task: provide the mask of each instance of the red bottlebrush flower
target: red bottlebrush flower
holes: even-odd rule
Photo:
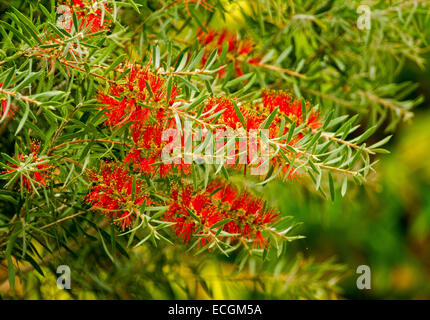
[[[239,118],[234,108],[233,101],[228,98],[224,97],[215,97],[208,100],[205,107],[204,112],[210,112],[214,114],[222,110],[224,110],[218,122],[226,125],[231,128],[236,129],[240,127],[241,123]]]
[[[247,114],[246,121],[247,128],[248,130],[253,129],[258,129],[262,123],[263,123],[266,118],[262,112],[260,113],[256,112],[253,114]],[[258,107],[255,107],[256,111],[258,111]]]
[[[262,58],[261,56],[258,56],[250,58],[247,62],[248,64],[257,65],[261,63]]]
[[[245,40],[241,42],[238,50],[238,54],[241,55],[249,55],[252,51],[253,53],[254,48],[254,44],[249,40]]]
[[[207,34],[202,30],[198,30],[197,36],[199,43],[206,47],[205,55],[201,62],[203,66],[206,62],[209,54],[212,50],[217,49],[218,53],[221,53],[226,43],[228,46],[228,54],[227,58],[234,66],[234,70],[237,76],[243,75],[243,64],[247,59],[243,57],[251,56],[254,51],[254,44],[249,40],[240,40],[237,35],[225,30],[219,32],[209,29]],[[222,77],[226,72],[226,70],[220,69],[217,73]],[[250,57],[249,60],[254,60],[258,57]]]
[[[234,188],[230,185],[225,185],[220,182],[213,182],[207,187],[207,191],[211,194],[213,195],[211,196],[222,204],[230,205],[231,206],[238,195],[238,194],[235,188]]]
[[[238,46],[238,41],[236,36],[234,35],[228,34],[226,35],[228,46],[228,52],[231,53],[234,51],[236,51]]]
[[[106,118],[105,124],[110,127],[118,126],[120,127],[129,122],[133,122],[137,120],[146,120],[149,115],[149,109],[144,108],[140,106],[136,103],[135,99],[130,99],[124,98],[121,100],[117,100],[107,95],[100,93],[97,98],[99,102]]]
[[[140,207],[143,203],[150,204],[151,202],[148,195],[144,193],[144,187],[142,182],[136,182],[135,189],[133,195],[133,177],[126,169],[119,165],[104,165],[101,170],[100,174],[93,172],[89,175],[91,179],[95,184],[91,189],[89,194],[85,198],[85,202],[92,205],[91,209],[100,211],[108,217],[123,230],[130,227],[138,216]]]
[[[17,111],[17,108],[11,105],[9,106],[9,110],[7,110],[7,101],[5,100],[1,100],[0,113],[0,120],[3,116],[8,117],[9,117],[13,119]]]
[[[32,142],[31,148],[32,147],[30,155],[26,156],[27,155],[18,154],[15,159],[15,162],[9,162],[8,165],[9,169],[3,172],[3,176],[4,175],[10,176],[13,180],[15,177],[20,179],[22,190],[26,191],[30,191],[40,186],[47,186],[48,180],[50,176],[51,172],[50,171],[53,167],[53,166],[45,164],[43,159],[38,156],[40,145],[36,142]]]
[[[223,225],[219,226],[222,230],[231,234],[231,240],[237,240],[241,239],[253,242],[255,246],[262,248],[268,246],[268,241],[264,237],[262,232],[270,224],[277,221],[278,214],[271,210],[266,210],[263,201],[245,191],[240,193],[230,185],[226,185],[220,182],[214,182],[210,184],[205,192],[198,192],[193,194],[192,187],[183,188],[181,192],[174,190],[172,193],[172,198],[169,205],[169,209],[164,213],[163,217],[166,221],[175,222],[174,229],[177,236],[183,239],[186,244],[193,237],[200,237],[203,245],[211,241],[211,238],[216,236],[217,229],[210,229],[218,222],[225,219],[231,220]]]
[[[208,33],[204,33],[202,30],[201,33],[199,35],[199,42],[202,44],[207,45],[211,43],[215,40],[218,35],[218,33],[213,30],[208,30]]]
[[[132,138],[135,144],[135,148],[132,148],[124,160],[125,163],[133,163],[135,170],[145,173],[149,173],[151,174],[157,172],[158,167],[153,164],[161,161],[162,131],[162,127],[150,126],[145,126],[141,123],[137,123],[132,129]]]
[[[243,75],[243,71],[242,71],[241,67],[237,61],[235,61],[234,66],[235,71],[237,76],[241,76]]]
[[[162,152],[165,145],[172,141],[163,141],[162,136],[163,132],[163,128],[159,126],[144,125],[141,121],[132,127],[132,138],[135,145],[129,152],[124,161],[126,163],[132,163],[135,170],[139,171],[143,173],[152,174],[159,173],[161,177],[166,177],[173,173],[173,169],[176,168],[178,173],[188,174],[191,173],[190,164],[185,164],[182,158],[170,163],[162,163]]]
[[[184,187],[180,193],[176,190],[172,190],[172,197],[169,209],[163,215],[164,220],[176,223],[173,226],[176,236],[183,239],[186,244],[193,236],[205,234],[207,232],[204,228],[209,228],[220,220],[220,216],[213,206],[209,197],[205,194],[198,193],[193,195],[191,187]],[[204,244],[210,240],[206,237],[201,237],[202,244]],[[195,220],[197,216],[199,221]]]
[[[122,126],[127,123],[132,122],[145,122],[151,114],[161,120],[160,116],[165,115],[163,108],[166,108],[159,102],[167,100],[167,91],[165,79],[159,75],[152,73],[145,69],[141,69],[139,65],[132,65],[129,73],[123,83],[113,84],[109,89],[107,94],[99,93],[97,99],[101,105],[100,108],[105,111],[106,123],[109,127],[118,126]],[[176,97],[181,93],[175,84],[173,85],[168,103],[170,105],[174,104]],[[156,104],[154,113],[153,109],[143,106],[143,102],[149,101]]]
[[[268,109],[270,113],[277,107],[279,107],[279,111],[287,116],[291,119],[297,121],[297,125],[301,125],[303,122],[302,105],[300,100],[294,100],[291,95],[285,92],[281,91],[272,91],[266,90],[262,92],[262,98],[264,107]],[[311,112],[307,118],[307,124],[311,129],[316,129],[322,125],[319,121],[319,113]]]
[[[232,186],[228,185],[224,186],[219,182],[215,182],[208,187],[208,190],[215,190],[213,196],[217,206],[221,208],[224,212],[224,217],[232,220],[224,225],[224,231],[234,234],[239,234],[239,237],[252,241],[258,247],[266,247],[268,243],[267,241],[262,235],[261,231],[265,229],[268,225],[277,221],[278,219],[278,215],[273,209],[265,210],[264,201],[252,195],[247,190],[240,193],[236,192]]]

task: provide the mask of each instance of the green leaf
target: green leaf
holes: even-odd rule
[[[359,144],[364,141],[374,133],[378,126],[376,125],[370,128],[365,132],[357,138],[356,143]]]
[[[156,45],[153,50],[154,62],[154,68],[157,70],[160,66],[160,47],[157,45]]]
[[[353,166],[359,158],[362,153],[365,146],[366,145],[362,145],[360,149],[358,150],[354,156],[350,161],[348,164],[349,168],[352,168]]]
[[[193,69],[201,60],[203,56],[206,51],[204,47],[203,49],[201,49],[197,55],[188,66],[188,70],[193,71]]]
[[[279,107],[276,107],[269,116],[268,116],[260,127],[263,127],[263,129],[268,129],[272,123],[277,113],[278,113]]]
[[[110,66],[105,70],[104,74],[106,75],[111,71],[115,69],[127,56],[127,54],[122,54],[114,60]]]
[[[10,81],[16,72],[16,69],[14,68],[10,68],[10,70],[5,79],[3,82],[3,87],[1,88],[7,88],[10,82]]]
[[[26,36],[25,36],[20,32],[16,29],[4,21],[0,20],[0,23],[4,25],[5,28],[9,30],[21,40],[25,42],[30,46],[32,47],[32,45],[31,43]]]
[[[19,123],[19,124],[15,133],[15,136],[20,132],[24,125],[28,117],[30,110],[29,104],[27,103],[25,103],[25,109],[24,114],[22,118]]]
[[[189,8],[189,11],[193,18],[194,18],[193,20],[197,22],[197,23],[200,27],[201,28],[207,33],[208,33],[208,31],[204,25],[201,21],[198,15],[193,8]]]
[[[34,73],[30,73],[21,83],[14,88],[15,92],[17,92],[28,85],[41,76],[42,72],[43,71],[41,71]]]
[[[12,7],[12,9],[16,15],[24,24],[24,25],[27,29],[31,35],[39,44],[43,44],[43,43],[37,34],[38,32],[37,28],[34,25],[29,19],[14,7]]]
[[[209,96],[206,95],[204,95],[194,101],[188,105],[186,106],[186,110],[188,111],[192,110],[199,105]]]
[[[255,73],[248,73],[232,80],[227,82],[225,86],[226,88],[231,87],[240,84],[251,77]]]
[[[169,103],[171,96],[173,82],[172,77],[169,77],[167,81],[167,90],[166,94],[167,98],[166,99],[166,103]]]
[[[336,200],[335,199],[335,192],[333,178],[330,172],[328,173],[329,181],[329,186],[331,198],[332,201]]]
[[[296,126],[296,121],[294,121],[291,125],[288,130],[288,135],[286,141],[287,144],[291,141],[292,137],[293,137]]]
[[[132,6],[137,12],[138,13],[140,14],[140,10],[138,9],[138,5],[132,0],[128,0]],[[140,4],[139,5],[140,7]]]
[[[386,137],[385,138],[369,147],[370,150],[371,148],[371,150],[375,148],[377,148],[385,144],[391,139],[392,135],[390,135]]]
[[[15,286],[15,270],[12,258],[12,252],[18,233],[13,233],[9,238],[7,245],[5,254],[7,259],[8,265],[8,276],[10,288],[13,290]]]
[[[231,221],[233,220],[229,218],[225,219],[224,219],[218,222],[212,226],[211,225],[211,229],[215,229],[219,227],[218,231],[216,235],[220,235],[218,234],[224,229],[220,227],[226,224]]]
[[[175,71],[175,72],[179,72],[183,70],[183,69],[186,64],[188,56],[188,55],[186,51],[181,60],[181,61]],[[182,78],[181,76],[180,78]]]
[[[347,185],[348,181],[347,176],[345,176],[342,184],[341,193],[342,197],[344,197],[346,193],[347,189]]]
[[[304,99],[301,99],[301,103],[302,117],[304,123],[306,123],[307,113],[306,103]]]
[[[233,101],[233,105],[236,113],[244,129],[247,130],[246,122],[244,117],[240,109],[237,105],[235,101]]]
[[[183,77],[177,77],[177,79],[184,83],[184,84],[192,90],[197,92],[199,91],[197,87],[185,78]]]

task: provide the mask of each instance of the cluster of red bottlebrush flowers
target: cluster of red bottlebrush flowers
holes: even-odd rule
[[[226,30],[219,32],[212,29],[209,29],[207,33],[203,30],[199,30],[197,36],[199,43],[206,47],[205,53],[202,59],[202,65],[205,65],[211,52],[216,48],[219,54],[223,51],[225,43],[228,43],[227,56],[228,62],[233,64],[236,75],[239,76],[243,75],[243,63],[256,64],[261,61],[261,56],[253,54],[255,45],[251,40],[240,40],[237,34],[234,34]],[[223,76],[227,71],[223,68],[218,71],[220,76]]]
[[[217,181],[213,181],[204,192],[194,192],[191,186],[184,187],[180,190],[173,190],[169,207],[162,217],[167,221],[176,223],[172,226],[177,236],[182,238],[186,244],[193,237],[200,238],[200,244],[205,245],[211,242],[211,236],[219,235],[230,238],[232,242],[243,240],[252,241],[256,247],[263,248],[267,246],[268,241],[263,235],[263,231],[269,229],[269,225],[278,221],[278,213],[271,209],[266,209],[264,201],[245,191],[240,192],[231,185]],[[221,234],[223,230],[225,234]]]
[[[70,9],[69,12],[65,12],[64,14],[68,14],[71,16],[66,17],[68,22],[65,28],[68,32],[71,32],[73,25],[72,15],[74,12],[80,24],[76,31],[87,30],[91,33],[94,33],[105,30],[109,30],[113,22],[105,17],[106,12],[111,12],[111,9],[106,1],[86,0],[72,0],[71,5],[63,3],[62,5],[66,5]]]
[[[48,180],[51,174],[51,170],[53,166],[44,163],[43,159],[38,156],[40,145],[36,142],[31,142],[31,151],[30,155],[26,155],[18,154],[14,160],[9,162],[7,167],[11,168],[1,174],[11,176],[11,179],[14,179],[14,177],[19,178],[22,187],[21,190],[30,191],[37,188],[41,186],[47,186]]]
[[[87,203],[92,205],[92,209],[100,211],[108,217],[112,219],[119,226],[121,230],[131,227],[135,220],[140,214],[140,208],[143,204],[147,205],[151,204],[151,200],[145,192],[145,186],[140,182],[136,182],[133,189],[133,177],[128,170],[117,164],[112,165],[106,164],[102,166],[100,173],[92,171],[89,176],[94,184],[89,193],[84,199]]]
[[[130,71],[124,79],[110,85],[107,93],[98,93],[98,100],[106,118],[105,124],[113,129],[128,124],[133,144],[123,162],[130,163],[135,171],[151,175],[158,174],[163,177],[176,173],[190,174],[191,170],[191,164],[184,164],[184,156],[173,163],[163,163],[161,157],[163,147],[171,141],[162,141],[163,129],[175,128],[175,121],[169,107],[175,103],[177,97],[181,91],[172,83],[170,96],[168,97],[166,78],[161,75],[153,73],[146,67],[133,64],[124,66],[129,67]],[[279,108],[279,112],[273,120],[269,128],[269,137],[273,138],[280,135],[279,129],[282,116],[286,116],[299,127],[305,120],[309,128],[316,129],[321,125],[318,112],[310,110],[308,103],[306,107],[306,117],[303,117],[302,103],[286,92],[264,90],[262,94],[262,103],[248,104],[242,104],[237,107],[243,115],[247,131],[259,128],[275,108]],[[213,97],[207,99],[203,108],[203,113],[208,117],[221,111],[221,115],[214,123],[235,130],[243,126],[235,107],[234,101],[228,97]],[[289,168],[278,154],[278,159],[273,159],[272,164],[277,167],[284,165],[284,171],[287,172]],[[289,142],[291,146],[297,143],[304,135],[299,134]],[[288,126],[285,126],[282,136],[288,132]],[[181,137],[182,148],[185,142]],[[259,166],[255,162],[253,166]],[[241,169],[242,165],[236,168]],[[252,159],[248,159],[249,164]]]
[[[122,79],[110,85],[106,93],[99,92],[98,96],[99,108],[104,111],[105,125],[115,130],[126,125],[132,142],[122,163],[105,167],[101,175],[93,174],[92,179],[97,183],[86,198],[87,203],[120,223],[121,230],[131,226],[138,216],[137,207],[146,202],[158,206],[164,203],[151,202],[147,194],[143,192],[141,183],[137,183],[135,198],[130,190],[134,175],[143,175],[167,177],[173,175],[190,174],[191,164],[184,164],[182,157],[179,163],[166,164],[161,160],[162,148],[171,141],[162,141],[163,130],[176,127],[171,107],[182,101],[176,99],[181,93],[173,81],[169,95],[165,76],[149,71],[149,66],[145,67],[133,64],[121,66],[129,69],[129,73]],[[218,181],[210,183],[204,192],[195,190],[183,180],[185,186],[179,186],[167,191],[169,209],[162,214],[162,219],[167,222],[171,222],[176,235],[187,243],[193,238],[199,238],[202,246],[213,242],[214,238],[224,239],[229,243],[241,241],[253,242],[256,247],[263,248],[268,245],[268,239],[264,237],[265,231],[270,232],[270,225],[278,221],[278,214],[272,209],[266,208],[264,201],[245,191],[240,192],[232,186]],[[212,97],[205,101],[202,112],[206,118],[223,111],[216,121],[212,123],[225,128],[240,129],[245,121],[246,131],[259,128],[276,107],[279,111],[269,128],[269,134],[272,138],[279,134],[281,117],[285,116],[299,125],[305,121],[310,129],[317,129],[320,125],[318,113],[308,109],[306,104],[306,117],[303,117],[302,101],[293,99],[287,92],[263,91],[261,103],[235,105],[235,101],[227,97]],[[282,165],[277,159],[273,159],[273,165]],[[238,114],[237,109],[243,114],[242,122]],[[302,138],[298,137],[290,143],[295,143]],[[133,172],[129,171],[125,168],[131,168]],[[288,125],[284,133],[288,132]]]

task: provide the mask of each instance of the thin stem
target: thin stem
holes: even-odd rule
[[[68,61],[66,60],[60,60],[63,64],[72,68],[86,73],[86,71],[85,69],[74,65]],[[93,76],[97,77],[106,81],[110,83],[115,83],[115,81],[107,78],[101,75],[94,72],[87,73]]]
[[[51,142],[51,147],[47,154],[50,155],[53,150],[53,146],[56,140],[61,132],[64,128],[66,124],[70,121],[71,118],[79,108],[81,105],[82,104],[78,104],[70,114],[68,117],[61,125],[54,135],[54,136]]]
[[[166,75],[191,75],[208,74],[212,74],[213,72],[214,71],[200,70],[198,71],[192,71],[174,72],[162,72],[159,74]]]
[[[41,102],[31,98],[27,96],[20,95],[19,98],[20,99],[28,102],[33,103],[40,106]],[[15,97],[17,97],[18,94],[15,92],[8,91],[3,89],[0,89],[0,93],[1,93]]]
[[[278,67],[275,66],[262,63],[259,63],[255,64],[251,64],[258,67],[267,69],[279,72],[282,72],[295,77],[300,78],[306,78],[306,75],[284,68]]]
[[[331,135],[325,133],[321,133],[321,136],[325,138],[339,143],[344,144],[355,149],[360,150],[361,148],[359,145],[346,141]],[[363,151],[370,154],[375,154],[373,151],[367,148],[363,148]],[[313,133],[317,133],[317,130],[313,130]]]
[[[404,117],[408,117],[412,115],[412,113],[393,104],[388,101],[381,98],[367,91],[365,91],[359,90],[358,93],[364,94],[367,98],[382,105],[383,106],[392,110],[397,113],[401,113]]]
[[[86,211],[82,211],[84,212],[79,212],[73,215],[65,217],[61,219],[59,219],[49,224],[45,225],[40,228],[40,230],[44,230],[49,228],[53,226],[64,222],[87,213]]]
[[[88,139],[78,139],[80,140],[75,140],[66,142],[56,146],[51,149],[51,153],[52,152],[61,148],[68,145],[80,143],[84,143],[94,141],[92,142],[108,143],[117,144],[119,145],[130,146],[132,145],[122,142],[104,139],[96,139],[92,140]]]

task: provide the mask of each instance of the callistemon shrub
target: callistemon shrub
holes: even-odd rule
[[[420,102],[419,98],[406,99],[414,84],[393,82],[398,60],[409,60],[421,64],[419,35],[414,28],[395,29],[402,18],[419,19],[429,8],[423,1],[415,12],[409,5],[390,11],[382,3],[373,5],[380,15],[367,19],[357,13],[358,1],[236,1],[218,0],[100,1],[86,0],[40,1],[4,1],[0,5],[0,125],[1,145],[0,260],[8,270],[10,288],[15,286],[15,276],[22,277],[32,269],[45,277],[65,260],[83,280],[75,285],[84,287],[88,279],[111,289],[109,277],[100,278],[130,259],[132,266],[140,259],[153,269],[130,269],[129,277],[155,269],[172,268],[173,278],[163,278],[160,282],[176,283],[184,275],[172,266],[183,266],[200,281],[205,278],[198,271],[202,264],[225,265],[224,272],[248,271],[262,265],[260,275],[274,279],[275,274],[293,277],[286,267],[299,252],[287,256],[291,241],[303,238],[293,212],[284,212],[276,207],[284,195],[278,193],[279,201],[266,201],[263,190],[272,184],[300,185],[304,194],[316,194],[330,202],[368,182],[385,144],[398,123],[411,117],[411,108]],[[304,296],[315,297],[322,292],[334,294],[339,273],[338,265],[312,266],[335,272],[335,277],[319,271],[314,280],[321,284],[319,289],[312,289],[312,282],[301,281],[295,299]],[[309,277],[305,258],[293,272],[298,277]],[[385,33],[371,32],[372,28],[383,28]],[[282,298],[285,287],[277,293]]]

